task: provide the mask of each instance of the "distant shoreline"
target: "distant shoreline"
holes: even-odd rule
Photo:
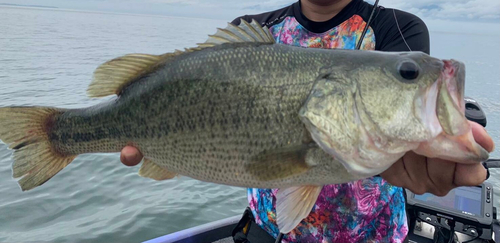
[[[37,5],[18,4],[4,3],[0,3],[0,6],[7,6],[24,7],[29,7],[42,8],[46,8],[57,9],[58,7],[53,6]]]

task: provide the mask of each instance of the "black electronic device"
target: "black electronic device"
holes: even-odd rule
[[[478,123],[484,127],[486,127],[487,123],[486,115],[485,114],[483,110],[479,104],[476,100],[470,97],[466,97],[464,98],[465,104],[465,115],[467,119]]]
[[[452,189],[445,197],[439,197],[429,193],[417,195],[407,190],[407,203],[408,209],[426,213],[444,218],[472,226],[481,227],[491,227],[493,220],[493,194],[491,184],[487,183],[481,184],[483,185],[471,187],[460,187]]]
[[[445,197],[439,197],[429,193],[421,195],[417,195],[406,189],[407,198],[406,203],[410,226],[409,239],[409,243],[440,242],[455,242],[456,239],[460,242],[491,242],[493,229],[498,227],[498,222],[496,219],[496,208],[493,207],[493,189],[490,183],[484,183],[479,186],[473,187],[460,187],[452,189]],[[476,122],[486,128],[487,122],[486,115],[477,101],[469,97],[465,97],[465,117],[469,120]],[[500,168],[500,161],[496,159],[491,159],[483,163],[489,168]]]

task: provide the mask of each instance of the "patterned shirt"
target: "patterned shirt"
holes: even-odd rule
[[[405,208],[405,202],[402,188],[393,186],[379,176],[337,185],[325,185],[322,190],[317,201],[310,214],[292,231],[283,237],[283,242],[402,242],[406,237],[408,230]],[[257,15],[245,15],[234,20],[232,24],[239,24],[241,18],[249,22],[253,19],[269,28],[277,43],[313,48],[328,48],[355,49],[357,43],[371,13],[373,6],[361,0],[353,0],[338,14],[333,18],[324,22],[315,22],[307,19],[301,12],[300,1],[281,9]],[[378,7],[362,42],[361,49],[366,50],[399,51],[422,51],[429,54],[429,38],[428,31],[424,23],[414,15],[396,10]],[[258,225],[276,238],[279,232],[276,222],[276,194],[279,189],[266,189],[248,188],[248,195],[249,204]]]

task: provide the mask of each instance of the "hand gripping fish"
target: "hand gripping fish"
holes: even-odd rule
[[[464,114],[464,90],[465,68],[463,63],[453,60],[440,60],[419,52],[390,53],[377,51],[333,50],[306,48],[277,44],[268,30],[254,21],[249,23],[242,20],[239,26],[229,24],[196,47],[161,55],[130,54],[108,61],[97,68],[87,92],[90,97],[116,96],[111,100],[95,106],[78,109],[63,109],[52,107],[0,107],[0,139],[14,151],[13,176],[24,191],[41,185],[54,176],[80,154],[119,152],[126,145],[136,146],[145,157],[139,172],[141,176],[163,181],[181,175],[204,181],[242,187],[265,188],[280,188],[277,197],[277,222],[281,232],[290,232],[310,213],[323,185],[342,183],[376,175],[382,172],[409,151],[430,157],[438,157],[464,163],[477,163],[488,158],[488,152],[475,142]]]

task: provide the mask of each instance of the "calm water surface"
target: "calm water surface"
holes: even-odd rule
[[[42,241],[63,242],[138,242],[197,225],[241,213],[246,205],[246,194],[244,189],[201,182],[184,177],[168,181],[156,182],[137,176],[137,168],[127,168],[120,163],[118,154],[82,155],[43,186],[28,192],[21,192],[15,180],[11,176],[11,153],[4,144],[0,144],[0,242]],[[17,105],[39,105],[69,108],[90,106],[104,100],[87,98],[85,92],[95,68],[100,64],[112,58],[129,53],[143,53],[158,54],[193,46],[205,40],[207,35],[214,33],[215,27],[224,27],[227,21],[168,17],[20,8],[0,7],[0,106]],[[432,54],[437,57],[458,59],[464,61],[467,67],[467,79],[466,94],[477,98],[486,111],[489,119],[488,130],[494,138],[496,143],[500,145],[500,45],[498,32],[478,35],[441,32],[432,32]],[[498,173],[493,171],[491,182],[499,187]],[[500,157],[497,151],[491,156]]]

